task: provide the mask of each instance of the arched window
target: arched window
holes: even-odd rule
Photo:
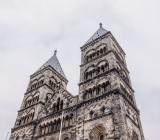
[[[65,137],[64,140],[69,140],[69,137]]]
[[[46,102],[48,102],[49,98],[50,97],[46,96]]]
[[[97,58],[99,55],[99,49],[97,52]]]
[[[103,48],[104,54],[106,51],[106,47]]]
[[[100,135],[99,140],[104,140],[104,135]]]
[[[63,100],[61,100],[60,109],[63,109]]]
[[[56,119],[53,123],[52,127],[52,131],[55,132],[56,130]]]
[[[47,102],[52,98],[52,94],[51,93],[47,93],[45,100]]]
[[[54,102],[53,107],[53,111],[56,111],[56,104]]]
[[[84,79],[87,80],[92,78],[93,76],[94,78],[95,72],[95,66],[93,65],[91,66],[90,66],[85,70],[84,75]]]
[[[100,72],[100,67],[98,67],[96,71],[96,74],[99,74]]]
[[[61,120],[62,119],[58,119],[57,122],[57,130],[60,130]]]
[[[22,136],[22,140],[25,139],[26,135],[25,134]]]
[[[89,115],[90,113],[90,117],[92,120],[94,112],[93,111],[90,111]]]
[[[17,136],[15,140],[19,140],[19,136]]]
[[[100,53],[103,54],[103,49],[100,49]]]
[[[104,140],[105,138],[105,132],[106,134],[105,129],[104,127],[100,125],[101,126],[96,126],[96,127],[92,129],[89,135],[90,136],[90,140]]]
[[[87,93],[85,93],[84,92],[83,97],[84,100],[87,99]]]
[[[105,68],[103,64],[101,67],[101,71],[104,72],[105,70]]]
[[[64,101],[59,98],[58,98],[56,103],[53,104],[53,111],[58,111],[62,109],[63,109],[64,105]]]
[[[70,126],[72,126],[73,122],[73,114],[71,113],[69,118],[70,120]]]
[[[69,127],[69,117],[68,114],[65,118],[65,127]]]
[[[105,106],[103,106],[100,110],[104,115],[105,110]]]
[[[57,101],[57,111],[59,111],[60,107],[60,98],[58,98]]]
[[[96,95],[99,95],[100,93],[100,86],[97,86],[96,91]]]

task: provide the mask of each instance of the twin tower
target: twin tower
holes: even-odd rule
[[[135,100],[134,91],[132,87],[125,59],[125,54],[124,52],[110,31],[105,30],[101,23],[99,28],[93,35],[81,48],[80,82],[79,83],[79,93],[75,96],[66,90],[66,88],[68,81],[56,56],[56,50],[53,56],[32,75],[31,75],[28,87],[23,99],[14,127],[11,131],[10,140],[144,140],[144,137],[140,120],[139,112]]]

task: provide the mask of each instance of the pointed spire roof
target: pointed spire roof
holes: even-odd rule
[[[57,50],[55,50],[54,53],[54,55],[45,63],[37,70],[39,71],[49,66],[52,66],[50,67],[54,68],[54,70],[60,74],[60,75],[66,79],[66,77],[63,71],[58,59],[56,55],[57,54]]]
[[[107,30],[103,28],[102,23],[100,23],[99,26],[99,28],[92,36],[86,43],[85,45],[90,43],[91,42],[95,40],[101,36],[102,36],[108,32],[110,31],[107,31]]]

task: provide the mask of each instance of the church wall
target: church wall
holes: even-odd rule
[[[128,71],[125,59],[125,54],[111,33],[103,28],[101,23],[100,27],[89,43],[81,47],[80,83],[79,84],[79,94],[75,97],[67,91],[66,87],[68,82],[63,72],[56,56],[56,51],[52,57],[40,69],[31,76],[27,91],[24,96],[22,104],[18,114],[16,122],[11,134],[10,140],[58,140],[60,134],[61,124],[62,124],[62,140],[107,140],[105,139],[114,140],[144,140],[139,114],[135,101],[134,92],[132,88]]]

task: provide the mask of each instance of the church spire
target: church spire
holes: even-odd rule
[[[57,50],[55,50],[54,53],[55,56],[57,54]]]
[[[108,30],[107,32],[107,30],[103,28],[102,23],[99,23],[99,28],[91,37],[86,43],[85,45],[86,45],[97,39],[102,36],[109,32]]]
[[[102,28],[102,23],[99,23],[100,28]]]
[[[64,73],[59,61],[57,57],[57,50],[55,50],[54,53],[54,55],[46,62],[37,70],[39,71],[49,66],[50,66],[64,78],[67,79]]]

